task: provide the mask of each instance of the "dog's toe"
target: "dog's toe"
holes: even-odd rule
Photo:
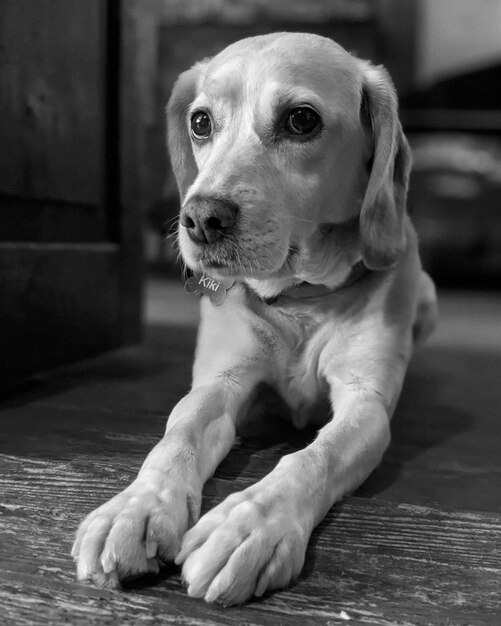
[[[134,484],[97,509],[86,518],[79,527],[73,547],[72,554],[77,564],[77,577],[79,581],[91,583],[101,587],[115,588],[120,582],[149,573],[158,573],[159,569],[157,558],[164,563],[173,560],[180,548],[181,538],[187,527],[188,521],[188,512],[185,495],[178,489],[164,490],[159,494],[138,484]]]
[[[195,527],[190,530],[183,540],[183,545],[177,561],[184,561],[183,576],[188,586],[188,594],[195,597],[204,597],[206,601],[229,605],[241,604],[255,595],[261,596],[267,590],[285,587],[299,574],[303,566],[307,539],[307,535],[293,519],[292,515],[278,513],[272,499],[265,503],[248,492],[241,492],[245,497],[233,498],[229,504],[225,502],[206,514]]]

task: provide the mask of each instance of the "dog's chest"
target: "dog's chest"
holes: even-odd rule
[[[326,314],[311,307],[293,308],[277,308],[267,316],[273,328],[274,339],[275,373],[275,383],[277,390],[290,407],[292,420],[295,426],[300,428],[313,421],[322,423],[327,417],[323,405],[329,387],[319,371],[319,363],[325,343]]]
[[[328,416],[328,411],[318,409],[318,401],[327,396],[327,386],[320,372],[319,364],[326,344],[332,336],[332,308],[301,304],[275,305],[271,306],[256,298],[250,298],[242,289],[229,291],[227,299],[222,306],[215,306],[206,298],[202,298],[202,317],[193,374],[193,385],[212,384],[215,376],[222,376],[231,381],[237,374],[245,380],[257,378],[257,382],[263,382],[276,389],[289,408],[291,421],[299,428],[313,421],[322,423]]]

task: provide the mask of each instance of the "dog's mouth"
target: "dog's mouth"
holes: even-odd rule
[[[272,268],[263,268],[259,264],[255,264],[240,253],[236,255],[239,258],[223,258],[219,255],[215,256],[208,250],[202,254],[197,263],[197,267],[195,271],[203,272],[220,276],[237,278],[257,278],[259,279],[285,277],[294,273],[294,269],[295,261],[299,253],[298,248],[294,245],[290,245],[285,259],[278,269]]]
[[[248,229],[229,232],[220,240],[209,243],[196,243],[191,240],[185,229],[181,228],[179,232],[179,241],[183,260],[190,269],[196,273],[204,273],[216,277],[229,277],[237,279],[265,279],[290,275],[297,264],[299,249],[295,242],[289,240],[289,235],[285,233],[272,233],[269,226],[260,237],[254,230]]]
[[[204,246],[197,251],[197,265],[200,270],[209,274],[214,273],[225,276],[234,276],[243,272],[246,266],[240,260],[239,255],[231,250],[228,250],[228,246],[211,245],[213,246]]]
[[[205,261],[200,264],[202,271],[210,274],[216,272],[221,275],[228,276],[234,276],[239,273],[240,268],[234,266],[230,264],[217,261],[213,261],[209,262]]]

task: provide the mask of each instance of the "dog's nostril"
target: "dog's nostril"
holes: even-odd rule
[[[215,216],[212,216],[207,219],[206,225],[207,223],[208,228],[212,229],[217,230],[224,228],[219,218]]]
[[[195,227],[195,223],[193,219],[188,215],[187,214],[183,214],[180,219],[182,226],[186,227],[187,228],[193,228]]]

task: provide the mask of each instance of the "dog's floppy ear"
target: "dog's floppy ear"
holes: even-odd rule
[[[167,107],[167,140],[173,172],[177,183],[180,196],[182,203],[189,187],[195,180],[198,170],[193,154],[189,133],[187,115],[190,106],[197,94],[198,85],[203,75],[203,68],[205,64],[199,63],[179,76],[173,88]]]
[[[398,117],[398,106],[396,93],[390,77],[384,68],[365,64],[363,73],[362,100],[360,115],[362,123],[366,126],[372,138],[373,149],[368,182],[360,213],[360,229],[363,261],[371,269],[383,269],[393,266],[405,246],[404,218],[406,198],[411,164],[410,148],[404,135]]]

